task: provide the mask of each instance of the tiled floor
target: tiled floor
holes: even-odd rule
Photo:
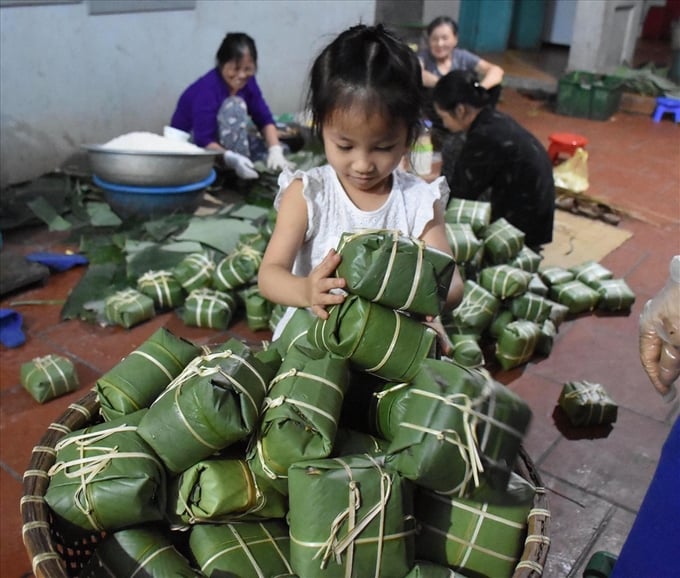
[[[618,553],[652,476],[664,440],[670,428],[671,408],[654,392],[639,363],[637,344],[637,322],[643,304],[664,284],[671,255],[680,253],[680,128],[667,118],[657,125],[646,115],[618,114],[605,123],[555,115],[547,104],[525,98],[512,89],[506,89],[499,108],[515,117],[547,144],[548,134],[559,131],[577,132],[588,138],[590,185],[588,193],[622,212],[620,227],[633,233],[632,237],[602,260],[602,264],[627,281],[638,297],[630,316],[586,315],[563,323],[550,356],[495,376],[529,402],[535,416],[524,444],[549,489],[552,542],[544,575],[548,578],[579,578],[590,555],[598,549]],[[63,300],[82,275],[82,268],[53,274],[45,284],[1,299],[0,307],[12,306],[23,314],[28,343],[17,349],[0,348],[0,577],[31,576],[31,567],[21,540],[20,501],[22,477],[32,449],[48,426],[91,387],[98,376],[109,369],[162,325],[197,343],[216,342],[231,334],[256,340],[269,335],[249,332],[241,322],[225,334],[187,328],[173,313],[165,314],[132,330],[98,327],[78,321],[59,322],[59,304],[13,305],[16,301]],[[563,382],[581,379],[602,383],[619,405],[619,418],[611,430],[588,429],[579,432],[565,428],[555,408]],[[19,384],[19,367],[23,362],[47,353],[67,355],[75,362],[82,386],[79,391],[41,406],[35,403]],[[25,253],[37,250],[63,250],[62,236],[39,230],[5,234],[3,251]],[[543,73],[524,63],[520,74],[542,78]],[[512,72],[512,63],[503,65]]]

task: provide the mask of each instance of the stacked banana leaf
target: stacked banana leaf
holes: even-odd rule
[[[425,317],[440,315],[455,265],[451,257],[392,231],[369,231],[345,236],[339,246],[349,293],[343,304],[331,307],[327,321],[316,318],[303,309],[295,312],[279,339],[268,346],[251,347],[235,339],[201,349],[162,328],[96,382],[102,415],[86,429],[70,433],[58,443],[46,498],[60,531],[77,534],[105,533],[82,575],[235,576],[366,577],[511,576],[521,556],[536,488],[513,471],[532,414],[524,401],[480,368],[469,368],[436,354],[434,331],[422,323]]]
[[[557,267],[540,267],[542,257],[524,244],[524,234],[503,218],[490,222],[491,208],[489,203],[453,198],[445,214],[447,237],[457,263],[465,279],[463,303],[442,320],[453,345],[453,359],[469,368],[486,364],[484,352],[490,352],[503,369],[509,369],[526,363],[536,355],[549,356],[560,324],[568,317],[597,310],[628,314],[635,300],[635,295],[623,279],[613,279],[613,273],[595,261],[588,261],[568,269]]]

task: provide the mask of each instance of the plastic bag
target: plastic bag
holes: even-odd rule
[[[576,150],[573,156],[553,169],[554,182],[557,189],[563,189],[573,193],[583,193],[589,188],[588,171],[588,154],[584,149],[579,147]]]
[[[680,254],[671,259],[669,280],[657,295],[646,303],[640,318],[640,359],[645,370],[655,388],[670,401],[674,397],[675,391],[671,386],[680,374]]]

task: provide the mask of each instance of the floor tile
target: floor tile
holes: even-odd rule
[[[541,461],[546,453],[562,436],[555,426],[552,416],[561,388],[561,384],[528,371],[520,378],[510,384],[509,388],[527,402],[532,411],[532,419],[529,430],[523,441],[523,446],[536,464],[540,466]]]
[[[589,549],[582,554],[580,561],[571,572],[570,577],[577,578],[581,578],[586,567],[590,559],[595,552],[602,551],[618,556],[621,550],[635,518],[635,514],[619,508],[614,508],[612,513],[602,525],[599,531]]]
[[[551,543],[543,575],[546,578],[565,578],[569,576],[576,562],[590,547],[593,536],[612,513],[614,507],[604,499],[597,497],[541,471],[544,484],[549,489],[548,493],[551,515],[550,537]]]
[[[549,454],[540,464],[541,471],[556,477],[580,489],[631,511],[636,511],[639,507],[647,487],[656,468],[661,449],[670,429],[668,425],[620,408],[617,421],[613,426],[607,437],[596,439],[562,439],[552,449]],[[631,444],[633,438],[635,443]]]

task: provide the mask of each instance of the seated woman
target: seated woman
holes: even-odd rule
[[[500,93],[500,87],[504,74],[503,69],[462,48],[457,48],[458,42],[458,27],[456,22],[448,16],[441,16],[434,19],[427,27],[428,48],[419,53],[419,59],[421,63],[423,86],[433,88],[441,77],[454,70],[463,70],[475,72],[479,77],[481,86],[490,91],[494,88],[494,93]]]
[[[244,179],[253,179],[258,177],[252,162],[255,156],[256,143],[249,137],[247,126],[250,117],[260,132],[267,146],[266,161],[268,168],[278,170],[293,166],[285,159],[273,117],[254,76],[257,68],[257,52],[254,40],[245,33],[227,33],[216,54],[216,66],[191,84],[181,95],[170,124],[172,128],[188,133],[197,146],[222,152],[225,165],[234,170],[238,176]]]
[[[453,132],[466,132],[465,143],[453,168],[449,170],[444,150],[442,154],[442,171],[449,185],[452,197],[491,202],[493,220],[503,217],[526,234],[525,244],[535,250],[552,240],[554,215],[555,193],[552,164],[541,142],[509,116],[490,107],[490,94],[478,81],[474,72],[452,71],[439,80],[433,92],[434,107],[447,129]]]

